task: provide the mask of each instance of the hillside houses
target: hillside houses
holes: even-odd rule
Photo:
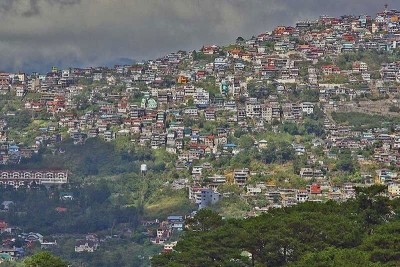
[[[308,21],[301,21],[292,26],[280,25],[270,32],[263,32],[254,37],[225,46],[205,45],[199,50],[190,52],[180,51],[170,53],[162,57],[128,65],[61,69],[53,68],[47,73],[19,73],[0,72],[0,95],[18,101],[19,107],[5,111],[0,118],[0,165],[16,165],[49,148],[55,154],[60,153],[57,145],[69,138],[76,145],[84,145],[88,138],[98,138],[111,143],[123,139],[134,145],[153,150],[164,150],[175,155],[178,160],[173,166],[177,170],[188,170],[192,184],[176,183],[176,187],[194,190],[191,199],[200,206],[210,205],[222,198],[217,187],[226,183],[238,185],[249,198],[261,194],[273,204],[285,206],[316,199],[316,195],[323,195],[325,199],[343,199],[352,195],[350,188],[336,190],[330,183],[330,173],[336,160],[340,159],[341,152],[346,151],[360,164],[370,161],[381,168],[396,168],[400,166],[400,128],[393,122],[387,130],[363,129],[337,123],[331,117],[332,112],[360,110],[363,104],[387,99],[397,108],[400,77],[400,63],[396,58],[400,33],[399,11],[386,10],[373,16],[350,16],[332,17],[324,16]],[[225,157],[229,159],[248,150],[265,151],[272,142],[262,134],[268,133],[298,136],[307,135],[307,144],[302,140],[289,142],[297,158],[304,157],[306,163],[294,175],[309,186],[316,184],[312,189],[269,188],[252,183],[252,166],[241,166],[223,170],[204,169],[202,164],[219,160]],[[380,183],[389,184],[396,196],[397,177],[383,174],[375,174]],[[32,123],[24,129],[15,129],[16,118],[24,118]],[[242,135],[250,135],[253,143],[246,145],[239,141]],[[371,110],[367,106],[364,111],[377,114],[387,107]],[[78,248],[82,246],[93,247],[82,241]],[[157,238],[164,239],[164,232]],[[260,171],[260,177],[267,176]],[[284,182],[290,178],[281,177]]]

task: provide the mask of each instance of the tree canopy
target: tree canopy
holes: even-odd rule
[[[291,266],[295,267],[312,266],[398,266],[400,262],[400,238],[399,231],[400,223],[399,219],[393,216],[393,210],[399,208],[397,202],[393,202],[381,196],[386,187],[374,186],[370,188],[357,190],[357,199],[343,203],[329,202],[323,204],[307,202],[294,207],[271,210],[267,213],[259,216],[246,219],[233,219],[225,220],[210,210],[203,210],[187,222],[189,226],[173,251],[167,254],[155,256],[152,261],[153,266],[159,267],[164,266]]]
[[[62,260],[62,259],[51,254],[50,252],[44,251],[45,252],[40,252],[32,256],[25,259],[24,264],[27,267],[67,267],[68,265],[67,263]]]

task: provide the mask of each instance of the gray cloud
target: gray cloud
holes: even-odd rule
[[[334,15],[351,14],[373,14],[383,9],[383,3],[371,0],[213,0],[0,0],[0,69],[9,70],[42,70],[52,65],[57,65],[62,67],[73,66],[104,65],[113,62],[119,58],[132,58],[139,59],[154,58],[169,52],[181,49],[189,50],[201,47],[204,44],[224,44],[232,41],[238,36],[249,37],[264,31],[271,30],[274,26],[282,24],[289,25],[300,19],[315,18],[322,14]],[[392,8],[400,7],[396,0],[387,1]]]
[[[28,10],[23,12],[22,15],[25,16],[31,16],[38,15],[40,10],[39,9],[39,5],[38,0],[29,0],[28,2],[29,7]]]
[[[3,0],[0,4],[0,14],[5,15],[9,15],[27,17],[35,16],[39,15],[42,8],[45,8],[45,5],[56,5],[61,8],[81,3],[81,0]]]

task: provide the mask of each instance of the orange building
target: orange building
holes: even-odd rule
[[[177,83],[180,84],[187,84],[189,82],[189,78],[183,75],[179,75],[177,79]]]
[[[273,33],[276,35],[281,35],[286,31],[286,27],[284,26],[279,26],[277,27],[273,30]]]

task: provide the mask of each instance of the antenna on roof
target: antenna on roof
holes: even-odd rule
[[[384,6],[385,8],[385,13],[387,10],[388,6],[387,2]]]

